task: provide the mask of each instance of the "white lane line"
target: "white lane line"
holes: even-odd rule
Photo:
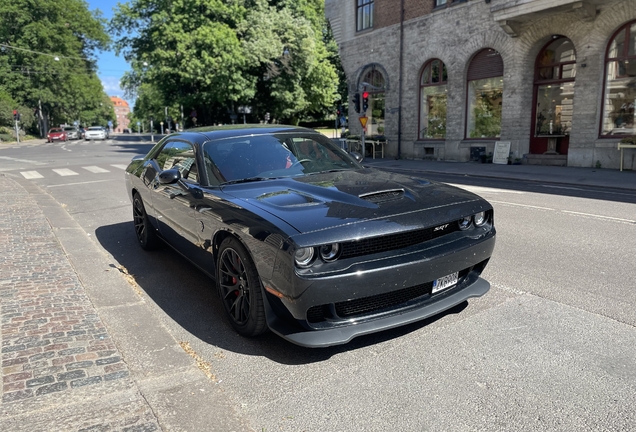
[[[107,170],[99,167],[97,166],[88,166],[86,167],[81,167],[84,169],[90,172],[95,173],[106,173],[111,172]]]
[[[612,220],[621,222],[636,223],[636,221],[627,219],[619,218],[612,217],[599,215],[583,213],[579,212],[562,210],[563,213],[573,214],[576,215],[603,219]]]
[[[111,166],[116,168],[125,170],[127,167],[127,165],[121,164],[111,164]]]
[[[53,169],[54,172],[61,176],[66,176],[79,175],[78,173],[73,171],[69,169]]]
[[[47,185],[47,188],[61,187],[66,186],[72,186],[88,184],[112,181],[113,180],[106,179],[104,180],[89,181],[83,182],[69,183],[63,184],[51,185]]]
[[[31,160],[15,158],[4,156],[0,156],[0,159],[2,159],[17,162],[26,163],[34,165],[45,165],[45,163]],[[18,148],[20,147],[16,147],[14,148]]]
[[[464,189],[476,193],[500,193],[521,194],[525,194],[525,192],[511,190],[505,189],[492,188],[476,186],[463,185],[457,184],[448,183],[449,185]]]
[[[584,189],[573,187],[560,186],[552,185],[540,185],[543,187],[548,188],[561,189],[574,190],[583,191]]]
[[[33,179],[44,178],[41,174],[36,171],[23,171],[25,172],[21,172],[22,176],[26,179]]]
[[[71,152],[72,150],[66,148],[66,145],[65,144],[61,146],[61,149],[67,151]]]
[[[517,206],[521,207],[537,209],[544,210],[554,211],[555,209],[537,206],[528,205],[515,203],[503,202],[499,201],[489,200],[489,202],[494,203],[506,205]]]

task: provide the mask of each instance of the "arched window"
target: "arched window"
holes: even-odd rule
[[[488,48],[477,53],[472,60],[468,69],[467,84],[467,109],[468,117],[466,137],[473,138],[495,138],[500,136],[501,130],[502,99],[503,89],[503,60],[496,50]]]
[[[530,142],[530,150],[531,154],[552,153],[567,154],[569,146],[569,136],[571,129],[573,113],[573,100],[576,71],[576,55],[575,48],[571,40],[562,36],[555,35],[551,41],[545,45],[537,57],[535,65],[534,96],[533,126]]]
[[[624,135],[636,135],[635,116],[636,86],[636,21],[632,21],[619,29],[612,38],[607,49],[605,61],[605,82],[601,136]]]
[[[446,135],[447,91],[447,68],[441,60],[435,59],[427,63],[422,72],[420,80],[420,106],[419,139],[444,139]]]
[[[381,70],[374,65],[364,71],[359,82],[358,89],[365,91],[369,93],[369,106],[366,115],[368,118],[366,129],[366,135],[371,136],[381,136],[385,134],[385,99],[386,83],[385,78]]]

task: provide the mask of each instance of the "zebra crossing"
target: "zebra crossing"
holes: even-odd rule
[[[56,168],[49,171],[21,171],[20,173],[24,178],[29,180],[36,179],[43,179],[50,171],[57,175],[63,177],[80,175],[80,173],[67,168]],[[112,171],[103,167],[95,166],[85,166],[81,168],[86,172],[94,174],[108,173]],[[122,164],[110,164],[109,167],[115,168],[119,170],[125,170],[128,165]]]

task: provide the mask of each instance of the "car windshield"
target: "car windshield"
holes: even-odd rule
[[[363,168],[357,162],[338,146],[322,134],[302,133],[281,133],[279,134],[238,137],[208,142],[203,147],[208,175],[211,184],[220,184],[247,180],[259,180],[272,178],[291,177],[334,171],[351,170]]]
[[[89,127],[88,130],[99,131],[104,130],[100,127]]]
[[[64,130],[67,131],[73,131],[76,129],[72,127],[65,127]]]
[[[63,130],[59,128],[53,128],[51,129],[50,129],[49,133],[54,133],[63,132]]]

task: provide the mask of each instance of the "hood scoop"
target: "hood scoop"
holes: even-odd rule
[[[360,193],[359,198],[373,203],[377,203],[389,201],[398,200],[403,198],[405,193],[404,189],[393,189],[389,190],[377,191],[369,193],[361,194]]]

